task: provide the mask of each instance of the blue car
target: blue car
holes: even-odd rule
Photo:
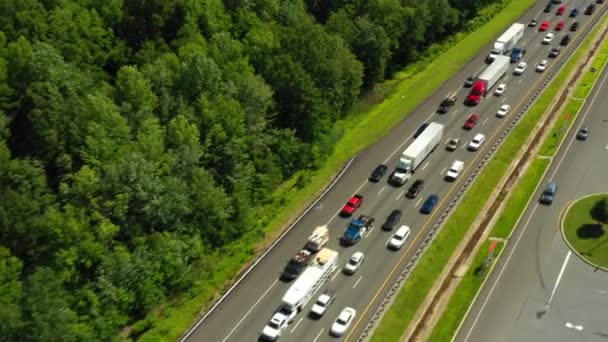
[[[574,8],[575,9],[572,9],[569,16],[571,17],[575,17],[577,16],[579,12],[578,9]]]
[[[439,197],[436,195],[430,195],[426,200],[422,206],[420,210],[421,213],[426,214],[430,214],[439,201]]]

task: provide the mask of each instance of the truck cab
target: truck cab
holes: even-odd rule
[[[455,93],[449,93],[443,100],[440,104],[438,111],[440,113],[447,113],[448,110],[456,103],[457,97]]]
[[[411,176],[411,168],[405,166],[399,165],[390,176],[390,183],[396,186],[402,186],[408,181]]]
[[[502,52],[501,51],[496,49],[492,49],[489,54],[486,58],[486,61],[488,64],[492,62],[496,59],[496,57],[502,54]]]
[[[342,245],[347,246],[353,245],[360,241],[361,239],[372,226],[375,220],[374,218],[365,215],[361,215],[358,219],[353,219],[348,226],[342,237],[340,241]]]
[[[515,63],[520,61],[523,56],[525,55],[526,51],[525,49],[519,48],[514,48],[511,53],[510,60],[511,63]]]

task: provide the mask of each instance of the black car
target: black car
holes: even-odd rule
[[[570,41],[570,37],[569,35],[565,35],[562,39],[560,43],[562,46],[566,46],[569,42]]]
[[[603,4],[604,2],[604,0],[596,0],[596,3],[599,4]]]
[[[595,9],[595,5],[594,4],[590,4],[586,9],[585,11],[585,15],[592,15]]]
[[[476,79],[476,77],[475,76],[472,76],[468,77],[464,84],[465,89],[466,88],[468,88],[472,87]]]
[[[387,165],[381,164],[377,166],[371,174],[369,178],[369,180],[373,182],[377,182],[384,176],[388,169]]]
[[[421,207],[420,212],[424,214],[430,214],[439,201],[439,197],[436,195],[430,195]]]
[[[553,6],[551,4],[547,4],[545,8],[544,7],[544,12],[547,13],[551,12]]]
[[[559,54],[561,50],[561,47],[557,46],[557,47],[552,48],[549,54],[549,57],[552,58],[556,58]]]
[[[529,22],[528,27],[536,27],[538,22],[537,21],[536,19],[533,19]]]
[[[415,139],[422,134],[424,130],[428,127],[429,123],[423,123],[416,131],[413,136],[414,140]]]
[[[578,31],[577,30],[579,26],[579,22],[575,22],[577,21],[573,22],[569,30],[572,32]]]
[[[414,199],[422,190],[424,187],[424,181],[419,179],[412,184],[405,195],[408,198]]]
[[[399,210],[395,209],[389,215],[384,223],[382,224],[381,228],[388,231],[393,229],[399,222],[403,213]]]

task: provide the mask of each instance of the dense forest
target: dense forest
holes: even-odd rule
[[[300,170],[317,168],[332,151],[334,140],[330,138],[334,123],[344,115],[361,94],[417,58],[432,43],[462,29],[482,6],[498,0],[15,0],[0,0],[0,261],[0,341],[83,341],[110,340],[124,327],[148,315],[156,306],[184,293],[213,266],[205,258],[240,239],[244,234],[261,229],[256,213],[282,182]]]

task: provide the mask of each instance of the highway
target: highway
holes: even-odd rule
[[[608,273],[597,271],[570,252],[563,240],[559,230],[560,217],[569,202],[588,194],[607,192],[606,171],[608,167],[608,118],[605,113],[608,106],[608,69],[605,68],[574,126],[588,125],[592,133],[586,141],[574,140],[577,129],[573,129],[552,161],[550,168],[524,214],[509,244],[475,303],[456,337],[456,341],[607,341],[608,329],[606,318],[608,314]],[[549,180],[555,180],[558,184],[557,200],[550,206],[539,205],[537,201],[544,186]]]
[[[464,80],[472,74],[478,74],[487,65],[483,62],[490,49],[490,45],[460,71],[405,120],[400,123],[383,139],[360,154],[336,185],[325,195],[317,209],[306,215],[207,318],[199,323],[184,339],[188,341],[249,341],[257,339],[261,331],[279,305],[290,284],[277,279],[285,264],[304,244],[315,226],[327,223],[330,229],[331,239],[327,246],[340,252],[340,266],[344,264],[356,250],[366,253],[366,261],[354,276],[347,276],[339,272],[321,289],[330,288],[337,291],[336,301],[324,316],[316,321],[307,318],[306,313],[312,305],[312,301],[280,337],[285,341],[318,341],[335,340],[328,335],[328,331],[338,312],[348,305],[355,308],[359,314],[345,339],[356,339],[401,270],[419,246],[431,225],[436,220],[470,171],[509,123],[511,117],[525,100],[531,89],[538,85],[542,74],[534,72],[535,65],[543,59],[549,59],[548,73],[557,60],[547,58],[549,50],[558,44],[567,31],[559,32],[551,45],[540,45],[544,34],[535,28],[527,28],[519,45],[529,50],[523,59],[530,66],[522,76],[511,75],[516,64],[511,65],[507,74],[499,83],[507,83],[506,93],[501,97],[488,96],[478,107],[465,107],[462,103],[469,90],[461,88]],[[463,143],[455,152],[446,152],[442,146],[429,156],[410,181],[402,189],[386,185],[386,176],[378,183],[370,183],[366,179],[377,164],[384,163],[393,169],[401,153],[412,140],[411,135],[424,121],[435,121],[446,125],[444,140],[459,136]],[[397,252],[387,251],[385,244],[392,234],[375,229],[356,245],[350,248],[339,247],[338,240],[345,230],[348,220],[338,217],[337,213],[346,200],[354,193],[362,194],[366,200],[356,214],[367,214],[376,217],[379,226],[391,210],[399,208],[404,214],[400,224],[408,224],[413,230],[408,245]],[[540,21],[551,18],[553,28],[556,23],[555,9],[550,13],[541,13],[546,1],[540,1],[518,21],[527,24],[533,17]],[[465,161],[465,171],[455,183],[447,183],[443,179],[446,170],[455,159]],[[458,103],[445,114],[436,114],[437,107],[446,94],[454,91],[458,91]],[[439,195],[440,203],[431,216],[418,213],[422,201],[431,194]],[[417,177],[425,180],[425,188],[416,199],[410,200],[402,195]],[[463,149],[477,132],[486,134],[486,142],[477,153]],[[465,119],[475,111],[482,117],[476,127],[469,132],[462,129]],[[495,114],[501,104],[510,104],[513,109],[504,119],[496,118]],[[590,17],[581,14],[575,19],[582,24],[578,32],[583,31]],[[585,1],[579,0],[566,2],[569,6],[573,4],[580,8]],[[573,19],[562,16],[568,29]]]

